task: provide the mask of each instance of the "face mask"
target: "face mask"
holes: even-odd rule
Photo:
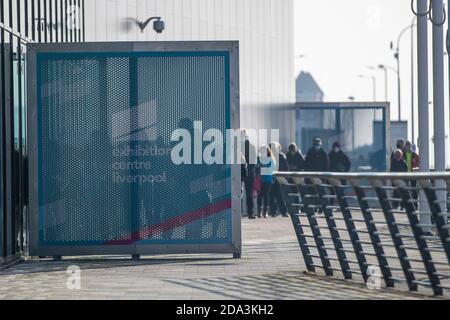
[[[340,151],[340,148],[334,148],[334,152],[337,153]]]
[[[315,145],[315,149],[318,150],[322,149],[321,148],[321,145]]]

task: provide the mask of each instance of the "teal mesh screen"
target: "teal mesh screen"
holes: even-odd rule
[[[203,132],[211,128],[224,132],[229,126],[229,83],[228,52],[165,53],[97,53],[37,54],[38,92],[38,125],[40,244],[69,245],[151,243],[231,243],[231,171],[228,165],[176,165],[171,162],[170,152],[175,143],[170,141],[171,133],[178,128],[185,128],[194,135],[194,121],[202,121]]]

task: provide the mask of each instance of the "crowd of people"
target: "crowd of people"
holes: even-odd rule
[[[350,159],[343,151],[338,141],[334,143],[331,150],[328,154],[324,148],[320,137],[314,138],[312,145],[305,157],[295,143],[291,143],[288,148],[285,154],[281,145],[277,142],[273,142],[268,145],[262,145],[257,152],[247,137],[245,140],[245,150],[244,152],[245,162],[242,166],[242,172],[241,176],[245,190],[247,213],[249,219],[274,217],[280,215],[288,217],[287,208],[282,192],[281,187],[277,180],[273,178],[272,174],[275,170],[282,171],[336,172],[346,172],[350,171],[351,165]],[[251,163],[254,156],[257,159],[256,164]],[[254,208],[255,195],[256,197],[256,216]],[[279,154],[276,160],[274,154]]]
[[[413,172],[418,170],[420,165],[420,158],[417,152],[416,153],[416,148],[410,141],[406,141],[402,139],[398,139],[396,144],[396,148],[393,152],[391,156],[391,172]]]
[[[273,142],[268,145],[263,145],[257,151],[246,136],[244,154],[245,162],[242,166],[242,179],[245,190],[247,213],[249,219],[274,217],[279,215],[288,216],[287,209],[280,185],[277,180],[273,178],[272,173],[276,170],[281,171],[336,172],[350,172],[351,162],[349,158],[343,151],[339,142],[334,142],[330,152],[325,152],[321,137],[315,137],[310,148],[305,156],[294,142],[290,144],[285,153],[281,145],[277,142]],[[390,167],[391,172],[413,172],[418,170],[420,165],[420,158],[414,145],[409,141],[399,139],[396,144],[396,149],[391,153]],[[256,215],[255,212],[255,197],[256,199]],[[278,153],[278,159],[273,155]],[[254,157],[256,164],[251,161]]]
[[[410,141],[406,141],[402,139],[398,139],[396,145],[396,149],[392,152],[391,157],[391,165],[390,163],[391,172],[413,172],[418,170],[420,165],[420,158],[417,152],[416,153],[416,148]],[[418,182],[413,180],[409,181],[410,187],[416,188]],[[398,208],[399,206],[403,209],[399,201],[396,201],[392,204],[394,208]],[[413,200],[418,198],[418,192],[414,190],[412,193]],[[400,198],[398,191],[394,191],[393,198]],[[416,206],[416,204],[413,205]]]

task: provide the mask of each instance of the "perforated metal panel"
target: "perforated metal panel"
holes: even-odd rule
[[[216,128],[225,134],[226,129],[239,127],[237,84],[237,42],[180,43],[172,42],[156,43],[123,43],[63,45],[34,45],[30,48],[29,69],[30,85],[36,89],[29,122],[31,175],[36,179],[30,197],[31,208],[30,229],[39,231],[30,234],[31,253],[64,255],[100,253],[197,252],[240,252],[239,202],[231,195],[238,192],[240,183],[237,168],[224,164],[207,164],[176,165],[171,160],[170,151],[177,142],[171,142],[172,132],[178,128],[187,129],[194,136],[199,130],[194,128],[194,122],[201,121],[203,131]]]

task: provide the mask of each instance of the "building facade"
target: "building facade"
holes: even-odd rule
[[[258,129],[263,128],[280,129],[280,141],[285,145],[295,138],[293,117],[287,112],[279,111],[295,102],[294,63],[293,44],[293,0],[94,0],[86,2],[86,41],[136,41],[169,40],[173,41],[206,40],[238,40],[240,44],[240,79],[241,127]],[[144,21],[151,16],[159,16],[165,21],[165,30],[160,35],[153,31],[151,24],[141,33],[136,21]]]
[[[11,259],[22,252],[26,243],[26,211],[28,198],[27,171],[27,132],[26,128],[27,104],[25,64],[26,60],[27,44],[31,42],[79,42],[84,40],[83,23],[84,0],[0,0],[0,115],[0,137],[1,141],[0,158],[0,262]]]
[[[296,79],[296,102],[324,102],[324,93],[312,75],[308,72],[301,71]]]
[[[240,81],[241,127],[254,128],[280,129],[280,141],[285,145],[295,138],[294,126],[295,118],[290,112],[286,112],[295,99],[293,43],[293,0],[88,0],[0,0],[0,103],[1,111],[0,134],[1,143],[0,156],[0,262],[20,254],[26,246],[26,214],[28,197],[27,172],[27,95],[25,67],[27,44],[33,42],[127,41],[173,40],[178,41],[203,40],[238,40],[240,44]],[[156,34],[149,25],[142,33],[137,23],[153,16],[161,16],[165,23],[164,33]]]

